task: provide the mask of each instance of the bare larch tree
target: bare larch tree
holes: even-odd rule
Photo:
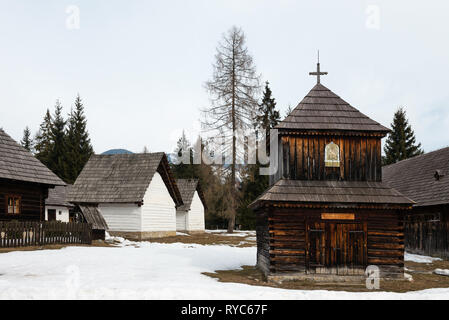
[[[232,155],[232,162],[230,166],[230,176],[228,180],[230,191],[230,205],[231,209],[228,214],[228,232],[232,233],[235,226],[237,196],[236,183],[236,162],[244,150],[239,150],[237,132],[246,132],[253,128],[254,120],[258,111],[257,96],[260,91],[260,77],[257,73],[253,60],[246,47],[245,35],[241,29],[234,26],[224,35],[222,40],[218,45],[213,66],[213,78],[205,84],[207,90],[211,97],[211,106],[203,111],[204,118],[203,127],[217,134],[217,136],[224,137],[225,143],[221,145],[222,153]]]

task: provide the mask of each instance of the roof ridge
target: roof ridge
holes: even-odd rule
[[[139,153],[115,154],[95,154],[92,156],[101,157],[126,157],[141,156],[145,156],[161,154],[162,155],[166,153],[162,151],[160,151],[158,152]]]
[[[65,184],[62,180],[38,159],[34,155],[15,140],[0,127],[0,162],[2,165],[0,178],[12,180],[23,181],[48,185],[59,185],[64,186]]]
[[[168,164],[167,158],[164,152],[154,152],[156,153],[136,154],[100,155],[93,155],[89,160],[76,180],[74,185],[69,192],[68,201],[75,203],[140,203],[144,198],[149,186],[158,171],[165,183],[170,194],[177,205],[182,205],[182,200]],[[160,165],[163,170],[159,172]]]
[[[276,129],[301,130],[331,130],[354,131],[358,131],[381,132],[386,133],[390,130],[360,111],[328,88],[318,82],[306,95],[290,113],[290,114],[275,127]],[[358,122],[342,121],[349,118],[359,119],[364,119]],[[315,110],[323,113],[319,115],[304,114]],[[313,121],[313,118],[324,119],[327,121]],[[349,117],[344,113],[352,112],[354,116]],[[307,120],[301,118],[303,113]]]
[[[448,146],[446,147],[445,147],[431,151],[418,155],[405,159],[398,161],[398,162],[383,166],[383,168],[386,168],[391,167],[400,163],[407,162],[405,161],[417,159],[419,158],[433,154],[437,152],[440,152],[446,149],[449,149],[449,146]]]

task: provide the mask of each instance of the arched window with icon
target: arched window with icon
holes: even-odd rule
[[[340,165],[340,153],[339,146],[332,141],[333,142],[331,142],[325,146],[325,166],[328,167],[339,167]]]

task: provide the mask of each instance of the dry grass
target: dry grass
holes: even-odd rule
[[[213,245],[226,245],[238,247],[248,247],[255,246],[255,241],[247,238],[253,236],[248,234],[248,237],[238,236],[231,236],[224,233],[203,233],[188,235],[179,235],[171,237],[157,238],[150,240],[150,242],[161,243],[181,243],[190,244]],[[97,240],[92,242],[92,245],[72,244],[61,244],[38,246],[19,247],[9,248],[0,248],[0,254],[16,251],[52,250],[62,249],[69,246],[100,247],[116,247],[116,243]]]
[[[150,242],[165,243],[181,243],[190,244],[213,245],[226,245],[238,247],[250,247],[255,246],[256,242],[252,239],[248,239],[249,237],[253,237],[256,235],[248,235],[247,237],[241,236],[232,236],[223,232],[221,233],[202,233],[187,235],[181,235],[170,237],[158,238],[150,240]]]
[[[56,250],[64,248],[69,246],[90,247],[115,247],[110,244],[104,241],[98,240],[94,240],[91,245],[81,244],[55,244],[39,246],[14,247],[12,248],[0,248],[0,254],[2,253],[6,253],[16,251],[25,251],[46,250]]]
[[[374,291],[366,289],[365,283],[322,283],[310,281],[285,281],[280,284],[266,281],[262,273],[253,266],[243,266],[241,270],[220,270],[215,273],[203,273],[206,275],[217,279],[221,282],[228,282],[241,283],[250,285],[265,286],[287,289],[306,290],[323,290],[359,292],[363,292]],[[413,281],[387,280],[382,280],[380,284],[380,291],[399,292],[404,292],[428,289],[433,288],[449,288],[449,277],[435,274],[433,272],[436,268],[445,269],[449,269],[449,261],[436,261],[430,264],[410,262],[406,262],[407,273],[413,275]]]

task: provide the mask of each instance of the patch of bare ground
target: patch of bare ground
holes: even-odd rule
[[[208,233],[202,233],[187,235],[178,235],[170,237],[157,238],[149,240],[149,242],[160,243],[181,243],[190,244],[213,245],[226,245],[238,247],[248,247],[255,246],[256,242],[252,239],[247,239],[255,236],[249,234],[246,236],[231,235],[224,232],[222,233],[217,232],[213,233]],[[106,247],[117,248],[117,243],[110,241],[94,240],[91,245],[75,244],[57,244],[38,246],[17,247],[5,248],[0,248],[0,254],[16,251],[52,250],[61,249],[69,246],[94,247]]]
[[[255,236],[250,234],[247,236],[241,236],[224,233],[206,233],[198,233],[187,235],[180,235],[169,237],[158,238],[149,240],[150,242],[165,243],[181,243],[190,244],[213,245],[228,245],[238,247],[251,247],[256,245],[256,241],[249,239],[247,239]]]
[[[91,245],[81,244],[53,244],[38,246],[13,247],[7,248],[0,248],[0,254],[2,253],[6,253],[16,251],[25,251],[46,250],[58,250],[67,247],[77,246],[82,247],[114,247],[114,246],[104,241],[100,240],[94,240]]]
[[[281,283],[268,282],[262,273],[253,266],[244,266],[239,270],[219,270],[214,273],[203,273],[206,275],[217,279],[221,282],[231,282],[259,286],[265,286],[277,288],[301,290],[325,290],[338,291],[361,292],[366,292],[377,291],[367,289],[364,283],[328,283],[309,281],[285,281]],[[379,291],[398,292],[405,292],[421,290],[433,288],[449,288],[449,276],[438,275],[433,273],[436,268],[445,269],[449,269],[449,261],[437,261],[427,264],[411,262],[406,262],[405,265],[408,274],[412,275],[414,281],[400,280],[381,280]]]

